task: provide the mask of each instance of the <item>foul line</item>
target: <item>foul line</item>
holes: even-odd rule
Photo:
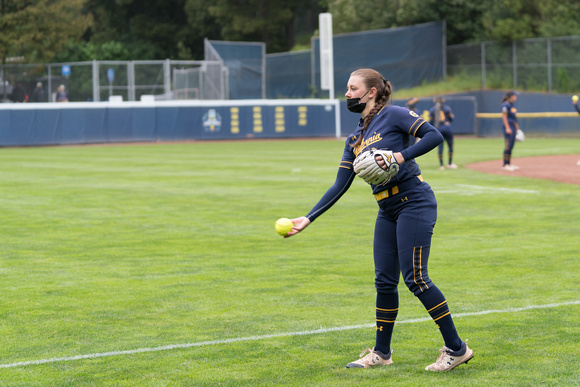
[[[506,188],[496,187],[498,188],[484,186],[464,184],[456,184],[455,186],[460,188],[458,190],[448,189],[439,190],[435,185],[432,187],[436,194],[456,194],[473,195],[478,194],[501,193],[510,193],[533,194],[538,194],[541,192],[537,190],[530,190],[510,188]]]
[[[327,328],[322,328],[314,330],[245,337],[207,341],[195,343],[178,344],[155,347],[130,350],[108,352],[74,356],[20,362],[4,364],[0,364],[0,368],[11,368],[32,365],[37,365],[50,363],[71,361],[125,355],[131,355],[140,353],[164,351],[176,349],[189,348],[232,343],[249,341],[253,341],[274,338],[320,334],[331,332],[351,330],[374,327],[375,323],[350,326]],[[509,308],[501,310],[489,310],[485,311],[453,314],[454,318],[462,317],[477,316],[496,313],[511,313],[537,309],[552,308],[569,305],[576,305],[580,304],[580,300],[567,302],[542,305],[535,305],[518,308]],[[396,324],[405,324],[431,321],[430,317],[397,321]]]

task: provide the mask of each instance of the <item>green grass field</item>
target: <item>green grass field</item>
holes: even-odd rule
[[[534,179],[489,175],[465,169],[439,171],[436,151],[418,158],[424,178],[433,187],[440,207],[430,260],[430,276],[446,295],[460,334],[476,352],[473,361],[448,373],[427,373],[423,368],[435,360],[443,340],[419,302],[401,285],[401,308],[393,339],[394,366],[365,370],[347,370],[344,365],[374,343],[374,277],[371,247],[376,205],[368,187],[359,178],[337,204],[300,235],[284,240],[273,231],[276,218],[304,216],[333,182],[343,149],[343,140],[281,140],[174,144],[0,149],[0,386],[129,386],[302,385],[331,386],[406,385],[547,386],[578,385],[580,378],[580,254],[579,186]],[[502,158],[502,139],[463,138],[456,139],[455,162],[461,167],[471,162]],[[579,153],[580,139],[530,138],[516,145],[513,157]]]

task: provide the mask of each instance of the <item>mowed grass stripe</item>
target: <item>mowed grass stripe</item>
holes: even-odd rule
[[[256,336],[215,340],[196,343],[175,344],[162,346],[151,348],[143,348],[131,350],[124,350],[73,356],[58,358],[36,360],[4,364],[0,364],[0,368],[9,368],[50,363],[71,361],[115,356],[130,355],[148,352],[154,352],[205,346],[216,345],[276,338],[297,336],[310,335],[366,328],[372,328],[376,324],[362,324],[351,326],[324,328],[306,331],[280,333]],[[469,313],[461,313],[453,314],[455,318],[475,316],[497,313],[514,313],[536,309],[556,308],[557,307],[580,304],[580,300],[561,303],[542,305],[532,305],[524,307],[514,308],[510,308],[503,310],[491,310]],[[395,323],[399,324],[406,324],[430,321],[430,317],[421,318],[406,320],[400,320]]]

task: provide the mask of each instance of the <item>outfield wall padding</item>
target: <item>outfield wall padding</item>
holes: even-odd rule
[[[0,103],[0,146],[30,146],[104,143],[267,138],[323,137],[348,136],[356,127],[361,115],[348,112],[345,100],[326,100],[312,99],[302,100],[273,100],[199,101],[168,101],[111,103],[107,102],[87,103]],[[569,95],[562,95],[535,93],[520,93],[516,106],[520,125],[526,133],[539,135],[580,134],[580,115],[576,114]],[[455,134],[474,134],[481,137],[501,136],[503,132],[501,120],[501,98],[504,93],[499,91],[477,91],[445,95],[446,102],[452,109],[456,118],[452,125]],[[431,97],[420,99],[417,107],[423,113],[434,104]],[[404,106],[405,100],[395,99],[392,104]]]
[[[534,92],[518,92],[518,98],[515,104],[519,126],[525,133],[533,135],[580,135],[580,117],[575,110],[571,100],[571,94],[538,93]],[[479,113],[476,117],[475,124],[475,134],[480,137],[492,137],[503,136],[503,125],[501,115],[501,100],[507,91],[491,90],[481,90],[454,94],[449,97],[468,96],[475,98]],[[487,113],[496,113],[491,116]]]
[[[338,102],[313,100],[307,103],[303,100],[255,100],[245,101],[161,102],[150,103],[129,102],[116,104],[104,103],[26,104],[0,104],[0,146],[22,146],[161,141],[236,139],[253,138],[322,137],[336,137]]]

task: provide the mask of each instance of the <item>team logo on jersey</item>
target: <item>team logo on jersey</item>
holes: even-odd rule
[[[417,118],[420,116],[415,112],[413,111],[409,111],[409,114],[414,117]]]
[[[203,125],[206,132],[215,132],[219,131],[221,127],[222,121],[221,114],[217,113],[215,109],[210,109],[202,118]]]
[[[375,133],[370,137],[363,141],[362,141],[361,145],[354,150],[355,155],[357,155],[361,153],[364,149],[369,147],[369,146],[382,140],[382,137],[380,133],[373,132]]]

